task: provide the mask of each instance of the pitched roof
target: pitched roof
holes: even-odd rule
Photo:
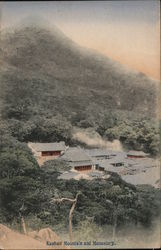
[[[125,168],[121,166],[119,167],[115,167],[110,164],[106,164],[103,166],[101,167],[104,167],[104,170],[118,173],[119,173],[121,169],[122,170]]]
[[[28,145],[36,151],[38,152],[47,151],[61,151],[65,150],[65,142],[56,142],[54,143],[29,143]]]
[[[125,158],[120,157],[116,157],[112,159],[109,159],[108,163],[111,164],[123,163],[127,162]]]
[[[90,160],[86,161],[75,161],[68,164],[72,167],[81,166],[88,166],[92,165],[92,161]]]
[[[110,150],[106,151],[108,150],[99,149],[95,148],[96,149],[86,149],[85,151],[89,156],[93,157],[97,157],[110,156],[115,156],[116,154],[116,153]]]
[[[62,155],[62,158],[68,160],[66,161],[75,162],[89,161],[91,160],[90,158],[83,149],[74,147],[72,148],[73,147],[69,148],[68,148],[65,153],[63,157]]]
[[[140,156],[144,156],[149,155],[145,153],[142,151],[138,151],[132,150],[128,152],[127,155]]]

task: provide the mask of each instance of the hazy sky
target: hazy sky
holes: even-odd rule
[[[159,53],[160,43],[159,24],[160,20],[159,5],[159,1],[155,0],[133,1],[114,1],[67,1],[65,2],[61,1],[49,2],[45,1],[35,2],[1,2],[1,28],[10,27],[21,21],[29,16],[40,16],[47,20],[51,25],[55,25],[74,41],[80,45],[94,49],[120,62],[145,73],[154,78],[159,78],[159,64],[160,58]]]

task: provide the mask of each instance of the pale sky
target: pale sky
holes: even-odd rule
[[[50,26],[55,25],[66,35],[78,44],[85,47],[94,49],[115,60],[127,65],[132,68],[143,72],[153,78],[159,79],[160,71],[160,29],[159,24],[160,24],[159,1],[155,0],[133,1],[116,1],[56,1],[49,2],[45,1],[35,2],[21,2],[17,1],[13,2],[1,2],[1,28],[12,27],[29,16],[39,16],[45,19],[49,22]]]

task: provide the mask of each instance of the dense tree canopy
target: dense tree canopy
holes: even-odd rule
[[[100,179],[95,179],[91,181],[83,179],[77,180],[64,180],[56,178],[68,167],[65,163],[58,160],[53,163],[52,161],[46,162],[40,169],[31,152],[27,147],[25,143],[21,143],[16,140],[12,140],[11,135],[3,134],[7,139],[7,145],[1,144],[0,157],[0,218],[2,223],[14,223],[15,220],[20,224],[19,211],[23,203],[25,208],[24,214],[27,225],[31,226],[36,229],[36,226],[40,228],[45,225],[56,228],[61,231],[68,228],[68,216],[71,205],[67,202],[60,204],[51,204],[51,197],[59,198],[63,197],[74,198],[77,193],[81,191],[73,216],[73,224],[75,229],[81,227],[81,222],[86,220],[86,218],[93,218],[93,226],[98,224],[101,228],[104,225],[113,225],[116,212],[117,214],[117,227],[130,222],[135,224],[139,222],[145,225],[150,225],[153,217],[159,214],[159,192],[150,186],[138,188],[124,181],[115,173],[109,172],[110,178],[106,180]]]
[[[127,223],[141,223],[146,226],[152,222],[153,217],[159,214],[159,191],[149,186],[136,187],[125,182],[116,174],[110,173],[110,178],[106,180],[102,179],[96,179],[91,181],[83,179],[79,180],[62,180],[57,178],[60,172],[70,168],[63,162],[47,162],[40,168],[26,144],[28,142],[46,142],[65,141],[67,145],[76,145],[80,143],[73,140],[72,135],[74,126],[78,128],[91,128],[100,134],[103,138],[108,140],[119,139],[126,149],[142,150],[156,156],[159,151],[159,133],[154,113],[156,102],[156,94],[154,82],[143,75],[128,73],[113,63],[107,58],[103,58],[99,55],[81,53],[70,45],[68,39],[64,42],[59,36],[53,36],[49,31],[31,26],[3,37],[1,41],[0,57],[4,63],[0,70],[1,74],[0,85],[1,90],[0,111],[0,223],[14,223],[15,219],[19,221],[19,210],[24,203],[24,212],[25,220],[36,229],[44,225],[57,228],[62,230],[68,226],[68,217],[71,204],[66,203],[60,204],[51,204],[51,198],[74,197],[78,191],[81,192],[73,216],[73,223],[75,228],[81,229],[83,235],[83,226],[89,226],[87,218],[92,218],[92,227],[94,231],[104,225],[116,223],[118,227]],[[91,228],[88,235],[92,235]]]

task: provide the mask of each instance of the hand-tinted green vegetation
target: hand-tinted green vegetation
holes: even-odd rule
[[[51,197],[59,198],[63,197],[74,198],[77,192],[81,192],[73,217],[73,224],[75,228],[82,228],[87,222],[87,218],[93,218],[93,230],[98,226],[110,224],[118,226],[131,222],[135,224],[140,223],[146,226],[150,224],[153,217],[158,214],[159,204],[159,191],[149,186],[138,187],[125,183],[117,174],[111,173],[109,180],[63,180],[57,179],[61,171],[68,168],[64,162],[47,163],[40,169],[26,145],[27,141],[50,142],[63,140],[69,145],[77,145],[77,142],[72,139],[73,127],[86,128],[91,127],[103,137],[109,140],[119,139],[126,148],[141,149],[154,155],[158,154],[159,135],[155,119],[155,112],[156,98],[155,83],[142,74],[127,71],[111,60],[76,47],[72,42],[57,32],[53,34],[43,29],[32,27],[26,28],[2,36],[0,43],[0,59],[2,63],[0,84],[1,91],[0,96],[0,222],[5,223],[20,223],[19,210],[24,203],[24,216],[33,229],[45,226],[50,226],[62,230],[67,228],[69,210],[71,205],[67,203],[57,204],[51,204]]]
[[[27,223],[35,229],[44,226],[50,226],[58,230],[65,230],[68,226],[68,217],[71,204],[67,202],[59,204],[51,203],[51,197],[59,198],[63,197],[74,198],[77,193],[81,192],[73,216],[73,224],[75,228],[81,227],[81,223],[89,218],[93,218],[93,223],[100,226],[107,225],[112,225],[117,212],[117,227],[131,223],[135,224],[140,223],[146,226],[150,225],[153,217],[158,215],[159,211],[159,191],[149,186],[144,186],[136,187],[123,181],[116,173],[110,173],[110,178],[106,180],[101,179],[97,179],[90,181],[83,179],[77,181],[73,179],[69,180],[62,180],[57,178],[65,167],[65,163],[58,160],[54,164],[51,162],[45,163],[41,169],[38,166],[29,149],[24,144],[14,140],[8,135],[4,131],[3,136],[1,132],[1,138],[7,138],[8,145],[3,145],[1,142],[0,153],[0,219],[2,223],[20,223],[19,210],[24,203],[24,215]]]
[[[1,76],[0,82],[1,96],[0,110],[2,114],[2,118],[6,120],[12,135],[22,142],[35,141],[46,142],[63,140],[70,145],[75,143],[72,139],[72,126],[84,128],[92,127],[102,136],[110,140],[117,138],[127,147],[146,151],[154,155],[158,153],[158,130],[155,126],[156,92],[157,83],[147,77],[143,74],[127,70],[119,64],[103,56],[76,46],[76,45],[55,28],[51,32],[43,28],[34,26],[30,26],[15,30],[11,33],[4,33],[1,38],[0,45],[0,58],[3,63],[0,70]]]
[[[122,143],[125,149],[127,150],[131,149],[144,151],[154,156],[159,154],[160,137],[159,134],[158,123],[154,120],[146,118],[142,119],[135,116],[136,115],[131,116],[125,112],[112,112],[110,111],[106,113],[99,113],[97,118],[94,117],[96,113],[91,113],[89,117],[84,117],[82,121],[82,116],[77,115],[77,122],[72,114],[69,120],[61,115],[53,116],[50,115],[46,116],[46,114],[36,115],[25,121],[23,120],[19,120],[14,118],[6,120],[6,128],[10,133],[13,137],[22,142],[35,141],[42,142],[65,141],[67,145],[74,145],[79,144],[73,138],[73,126],[80,128],[92,128],[98,133],[105,139],[111,141],[114,139],[119,139]]]

